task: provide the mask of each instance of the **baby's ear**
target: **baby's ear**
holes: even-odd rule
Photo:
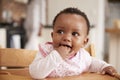
[[[89,39],[87,36],[85,40],[84,41],[85,46],[88,42],[89,40]]]
[[[51,36],[53,39],[53,32],[51,32]]]
[[[82,48],[83,47],[85,47],[89,40],[89,38],[87,36],[84,40]]]

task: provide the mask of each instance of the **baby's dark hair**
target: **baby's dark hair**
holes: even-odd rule
[[[76,14],[79,15],[85,18],[87,25],[88,30],[87,30],[87,34],[89,34],[89,31],[90,31],[90,23],[89,20],[88,20],[87,15],[84,12],[80,11],[78,8],[72,8],[72,7],[67,8],[61,11],[60,13],[57,14],[55,17],[53,21],[53,27],[55,25],[55,22],[58,16],[61,14],[66,13],[67,14],[67,13],[70,13],[70,14]],[[53,28],[54,28],[54,27]]]

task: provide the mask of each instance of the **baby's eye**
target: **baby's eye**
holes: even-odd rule
[[[62,30],[58,30],[57,33],[62,34],[65,32]]]
[[[75,36],[79,36],[79,33],[77,32],[73,32],[72,35]]]

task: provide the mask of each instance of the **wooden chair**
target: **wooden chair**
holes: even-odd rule
[[[89,55],[95,57],[95,49],[94,44],[92,44],[88,45],[85,49],[91,54]]]
[[[30,76],[28,71],[28,67],[29,65],[33,60],[37,52],[38,51],[30,50],[20,49],[6,48],[0,48],[0,73],[7,73],[19,75],[24,76]],[[5,68],[7,69],[2,69]]]
[[[33,80],[30,76],[28,69],[29,64],[32,62],[37,52],[38,51],[32,50],[19,49],[7,48],[0,48],[0,74],[2,73],[2,75],[0,75],[0,79],[1,80]],[[92,74],[84,74],[86,75],[76,76],[61,78],[55,78],[45,79],[48,80],[97,80],[95,79],[102,80],[117,80],[119,79],[109,76],[106,75],[102,76],[104,75]],[[90,44],[92,45],[89,45],[86,49],[90,54],[91,56],[95,56],[94,45]],[[8,67],[5,69],[1,69],[1,67]],[[5,74],[14,74],[12,75],[3,75]]]
[[[26,76],[30,76],[29,72],[28,71],[28,67],[29,65],[33,60],[37,52],[38,51],[32,50],[19,49],[7,48],[0,48],[0,67],[5,68],[3,67],[8,67],[6,69],[2,69],[1,68],[0,73],[9,73],[17,75]],[[85,49],[89,51],[87,52],[90,52],[90,55],[93,56],[94,56],[95,53],[94,52],[93,45],[91,45],[89,46]]]

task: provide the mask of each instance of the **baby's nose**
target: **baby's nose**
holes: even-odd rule
[[[65,36],[64,34],[63,40],[66,41],[70,42],[71,40],[71,35],[70,34],[66,34]]]

